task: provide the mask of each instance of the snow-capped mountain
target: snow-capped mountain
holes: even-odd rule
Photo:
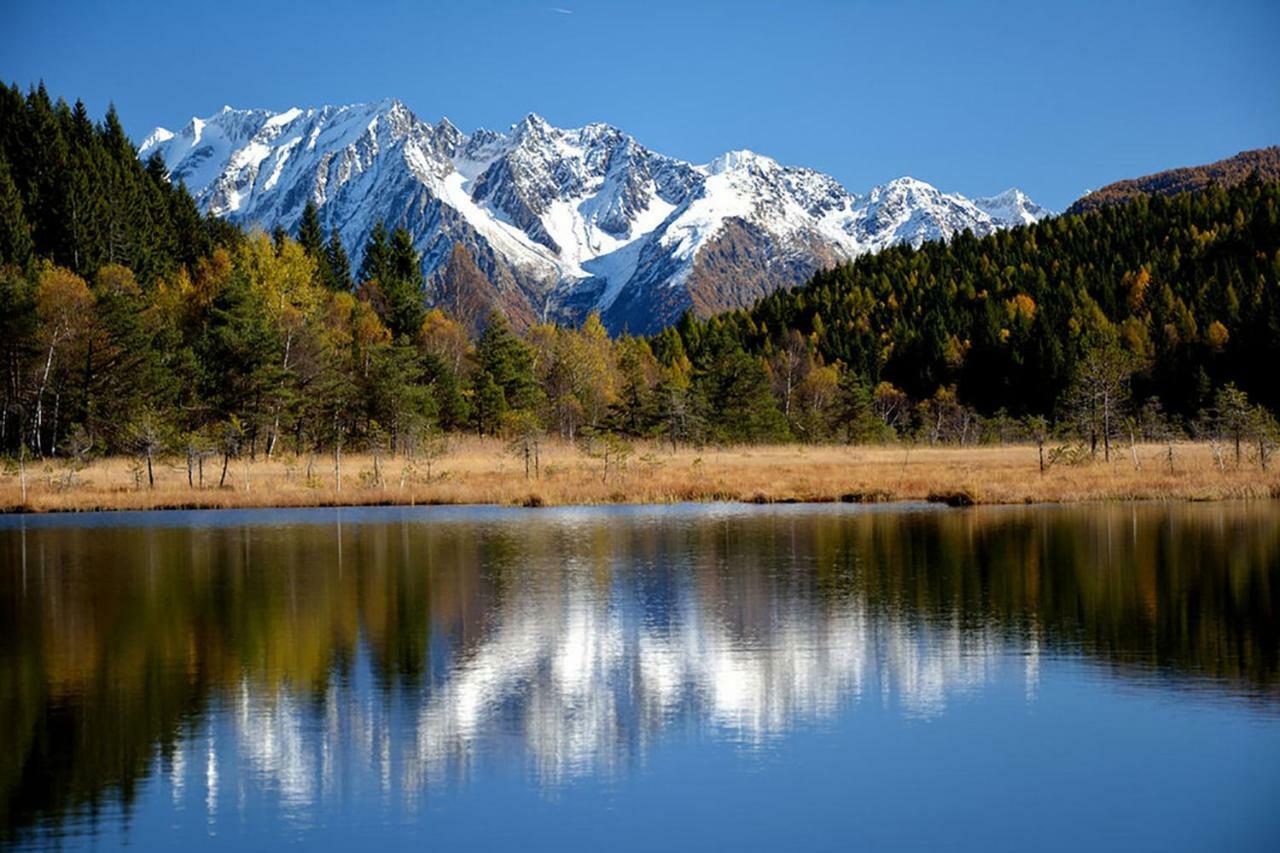
[[[979,235],[1037,220],[1048,214],[1015,188],[990,198],[968,199],[904,177],[860,195],[851,194],[829,176],[743,150],[725,154],[702,166],[652,152],[618,129],[602,124],[561,130],[532,113],[503,133],[481,129],[467,135],[444,119],[434,125],[420,120],[398,100],[285,112],[225,109],[175,133],[158,127],[141,145],[140,157],[161,153],[174,181],[184,181],[203,209],[245,225],[295,229],[308,199],[316,201],[326,228],[336,229],[357,263],[368,233],[378,219],[409,229],[422,256],[431,301],[445,304],[476,322],[490,306],[500,307],[520,326],[545,318],[572,322],[597,309],[610,329],[649,333],[691,309],[704,313],[744,306],[778,288],[800,283],[820,267],[893,245],[947,238],[967,228]],[[488,281],[477,289],[475,269]]]

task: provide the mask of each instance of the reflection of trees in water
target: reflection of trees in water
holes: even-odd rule
[[[1280,514],[1273,504],[920,513],[793,513],[623,519],[585,514],[521,515],[516,523],[372,524],[262,528],[64,528],[0,532],[0,686],[0,730],[11,745],[0,753],[0,826],[99,808],[108,790],[128,802],[158,754],[177,780],[209,762],[198,749],[208,725],[226,715],[230,728],[213,734],[303,802],[347,764],[374,768],[393,785],[412,788],[465,772],[492,731],[514,739],[539,776],[548,781],[625,762],[675,719],[713,727],[754,742],[868,696],[891,698],[903,714],[939,714],[954,694],[986,684],[997,667],[1019,666],[1033,692],[1039,651],[1086,654],[1120,672],[1188,677],[1273,703],[1277,692]]]

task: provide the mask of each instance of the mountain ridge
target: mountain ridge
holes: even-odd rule
[[[421,120],[401,102],[390,97],[373,103],[270,111],[225,108],[206,118],[193,117],[179,132],[157,127],[140,146],[139,156],[161,155],[173,181],[184,181],[203,210],[245,225],[294,230],[307,200],[316,202],[325,227],[338,233],[357,262],[375,220],[410,229],[428,282],[427,301],[438,304],[444,296],[446,272],[458,244],[490,282],[486,297],[511,316],[574,322],[597,310],[612,331],[654,332],[691,309],[701,313],[744,307],[768,292],[800,283],[825,266],[893,245],[948,238],[967,229],[979,235],[1039,220],[1049,213],[1016,189],[971,200],[905,176],[857,195],[829,176],[745,150],[729,151],[706,164],[694,164],[650,150],[624,131],[603,123],[560,129],[532,111],[503,133],[481,128],[467,135],[444,117],[434,124]]]
[[[1228,188],[1246,180],[1255,172],[1262,180],[1280,180],[1280,145],[1242,151],[1230,157],[1206,164],[1173,168],[1134,178],[1123,179],[1087,193],[1067,208],[1066,214],[1084,213],[1104,206],[1124,203],[1142,195],[1170,195],[1201,190],[1215,184]]]

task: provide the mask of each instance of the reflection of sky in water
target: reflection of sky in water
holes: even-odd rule
[[[60,827],[69,840],[161,848],[241,843],[266,849],[280,840],[336,849],[358,844],[617,848],[800,848],[994,846],[1055,848],[1264,849],[1280,837],[1280,818],[1265,806],[1280,795],[1280,728],[1274,694],[1244,697],[1211,680],[1087,656],[1075,640],[1052,636],[1034,612],[1002,620],[964,607],[922,608],[890,595],[867,595],[856,583],[834,594],[815,595],[813,554],[782,536],[772,546],[783,558],[739,572],[731,547],[710,567],[690,547],[695,540],[647,555],[619,548],[590,558],[577,546],[514,558],[500,594],[487,599],[478,631],[433,628],[423,680],[401,682],[377,673],[370,639],[362,628],[354,661],[317,693],[244,674],[214,691],[206,707],[187,719],[172,751],[160,757],[129,809],[107,803],[90,818]],[[588,512],[559,517],[568,538],[589,533],[602,517]],[[661,524],[660,516],[614,519],[613,524]]]

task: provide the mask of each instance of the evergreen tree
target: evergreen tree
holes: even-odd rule
[[[0,265],[11,264],[25,268],[32,259],[34,245],[30,228],[23,210],[22,200],[17,188],[12,179],[7,163],[0,154]]]
[[[298,232],[298,242],[307,254],[318,261],[325,259],[325,250],[324,231],[320,221],[318,209],[313,200],[308,199],[301,217]]]
[[[788,435],[786,419],[776,406],[765,369],[760,360],[733,344],[725,342],[698,378],[696,384],[705,401],[713,436],[722,441],[766,442],[784,440]]]
[[[838,419],[846,441],[853,443],[878,441],[885,437],[885,426],[875,412],[875,404],[873,391],[863,377],[852,371],[846,371],[839,380],[838,411]]]
[[[500,391],[506,408],[521,409],[533,409],[536,401],[536,385],[532,367],[532,360],[527,345],[514,335],[502,314],[494,312],[477,345],[476,360],[479,371],[479,378],[476,383],[477,397],[487,381],[491,381]]]
[[[375,281],[381,284],[391,275],[391,251],[388,233],[382,220],[378,220],[373,226],[366,243],[358,275],[358,281],[362,284]]]
[[[421,328],[426,315],[424,283],[418,256],[407,229],[397,228],[393,236],[386,272],[380,282],[383,295],[386,301],[386,315],[382,318],[395,337],[415,336]]]
[[[476,377],[471,414],[478,435],[496,435],[508,408],[503,390],[496,381],[492,373],[482,372]]]
[[[271,326],[266,309],[245,271],[234,270],[220,289],[209,308],[208,318],[196,343],[196,351],[202,368],[201,389],[204,398],[211,402],[215,419],[224,420],[234,417],[256,428],[256,419],[265,409],[268,394],[278,383],[280,340]]]
[[[466,400],[461,391],[457,374],[439,355],[429,352],[422,355],[423,379],[430,391],[433,400],[438,425],[444,429],[459,429],[464,427],[470,418]]]
[[[337,292],[349,292],[352,288],[351,271],[350,262],[339,236],[336,231],[332,233],[325,252],[326,264],[321,268],[324,275],[323,282],[328,289]]]

